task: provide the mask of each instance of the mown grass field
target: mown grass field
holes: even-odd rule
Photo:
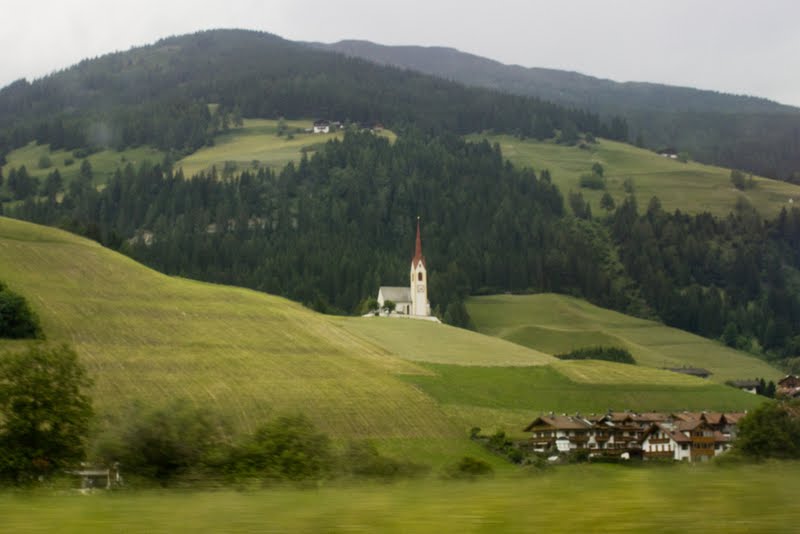
[[[339,131],[323,134],[304,133],[304,129],[309,128],[314,124],[311,120],[294,120],[286,121],[288,132],[282,136],[278,137],[278,121],[265,119],[245,119],[243,128],[238,128],[216,137],[214,146],[203,148],[179,161],[175,166],[183,168],[184,176],[190,177],[202,171],[209,172],[214,166],[221,175],[227,163],[234,166],[233,174],[238,174],[247,169],[255,169],[262,167],[281,168],[289,162],[299,160],[304,149],[310,154],[320,145],[332,139],[343,137],[343,132]],[[379,133],[391,140],[395,139],[393,132],[386,131]],[[287,137],[291,132],[293,139]]]
[[[83,159],[75,158],[70,151],[59,150],[51,151],[48,145],[39,145],[33,142],[24,147],[14,150],[7,155],[7,163],[3,168],[3,173],[7,176],[9,168],[18,168],[24,164],[29,174],[39,179],[41,184],[48,175],[57,168],[66,185],[78,175]],[[92,154],[87,157],[92,167],[94,185],[98,186],[106,183],[111,175],[119,168],[123,168],[129,163],[136,167],[144,161],[149,161],[153,163],[160,163],[164,157],[163,153],[151,147],[138,147],[123,151],[105,150]],[[48,156],[53,166],[43,169],[39,168],[39,161],[42,156]],[[69,165],[65,164],[69,159],[74,161]]]
[[[677,411],[697,409],[720,411],[739,411],[756,407],[763,401],[753,396],[743,397],[741,392],[728,387],[651,369],[644,369],[605,362],[582,361],[543,366],[513,367],[484,367],[432,364],[424,365],[435,372],[430,375],[409,375],[405,378],[438,401],[458,419],[489,432],[501,430],[512,436],[524,438],[522,430],[536,415],[549,412],[575,414],[604,413],[608,410],[657,411]]]
[[[761,403],[762,399],[717,383],[649,367],[598,361],[561,361],[539,351],[528,351],[522,344],[513,349],[514,343],[493,344],[490,337],[423,321],[379,318],[337,319],[352,333],[366,338],[404,359],[415,362],[429,372],[403,375],[405,380],[436,400],[444,411],[467,433],[475,425],[487,432],[502,430],[515,437],[523,437],[522,428],[540,413],[550,411],[568,413],[600,413],[608,410],[661,411],[700,410],[737,411],[752,409]]]
[[[355,336],[328,319],[287,300],[252,291],[197,282],[164,276],[94,243],[56,230],[0,217],[0,279],[25,296],[39,314],[50,343],[72,343],[96,381],[93,394],[99,413],[112,423],[134,399],[153,406],[181,396],[226,416],[236,428],[249,431],[265,418],[278,413],[304,411],[321,429],[335,437],[359,438],[462,437],[459,431],[431,398],[396,377],[397,373],[429,372]],[[20,345],[0,341],[0,347]]]
[[[655,368],[688,366],[705,368],[713,372],[710,380],[720,382],[732,379],[763,377],[767,380],[781,378],[781,372],[761,360],[707,339],[654,322],[636,318],[595,306],[583,300],[556,294],[502,295],[471,298],[467,303],[468,310],[480,332],[498,337],[551,354],[567,352],[580,347],[602,345],[620,346],[629,350],[640,365]]]
[[[342,318],[322,316],[284,299],[252,291],[164,276],[88,240],[54,229],[0,217],[0,279],[27,298],[41,318],[49,343],[67,342],[75,347],[95,381],[93,393],[102,428],[112,429],[133,402],[159,406],[174,398],[185,398],[225,417],[237,431],[252,431],[260,422],[277,414],[303,412],[334,439],[370,438],[386,450],[431,465],[443,465],[465,453],[492,458],[466,439],[469,428],[502,429],[515,434],[540,411],[604,411],[609,408],[746,410],[760,401],[755,397],[717,384],[661,371],[605,362],[561,362],[544,353],[493,337],[423,321],[381,318]],[[28,342],[2,341],[0,348],[19,349]]]
[[[694,162],[682,163],[627,144],[601,139],[588,150],[532,140],[522,140],[506,135],[474,135],[467,138],[474,140],[487,139],[493,143],[499,143],[505,157],[517,165],[531,167],[537,171],[549,168],[554,183],[558,185],[565,197],[569,191],[581,191],[585,199],[590,201],[593,214],[598,217],[605,213],[599,203],[604,192],[579,187],[579,181],[582,174],[590,173],[592,165],[597,162],[604,166],[607,190],[618,204],[626,195],[623,185],[625,178],[632,178],[640,207],[644,209],[651,198],[657,195],[666,211],[678,209],[684,212],[695,213],[707,211],[724,217],[734,208],[738,198],[745,198],[765,217],[774,217],[784,206],[788,209],[800,200],[800,186],[760,177],[756,177],[757,187],[743,192],[734,188],[730,181],[730,170]]]
[[[452,364],[463,366],[519,366],[542,365],[553,363],[557,360],[548,354],[473,332],[427,321],[378,318],[349,318],[340,320],[345,329],[353,333],[366,338],[406,360],[422,362]]]
[[[99,493],[88,496],[73,494],[0,494],[0,509],[4,528],[10,532],[48,532],[55,528],[60,532],[398,532],[432,533],[539,532],[746,532],[795,533],[800,514],[795,498],[800,490],[800,466],[796,463],[776,463],[753,466],[728,467],[685,465],[669,468],[634,468],[615,466],[569,466],[522,476],[505,476],[474,482],[415,480],[388,485],[328,486],[313,490],[282,488],[252,491],[179,492],[154,491]]]

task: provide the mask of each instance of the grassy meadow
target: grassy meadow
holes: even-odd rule
[[[2,168],[5,176],[10,168],[17,168],[24,165],[30,175],[39,179],[41,184],[48,174],[57,169],[61,175],[66,185],[78,175],[83,159],[74,157],[71,151],[60,150],[51,151],[48,145],[39,145],[34,141],[27,145],[11,152],[7,156],[7,164]],[[153,148],[147,146],[128,149],[123,151],[105,150],[86,156],[92,167],[94,185],[98,186],[106,183],[111,175],[119,168],[123,168],[129,163],[136,167],[144,161],[161,162],[164,157],[164,153]],[[39,161],[42,156],[47,156],[50,160],[52,165],[46,169],[39,168]],[[67,164],[71,159],[73,163]]]
[[[651,321],[636,318],[595,306],[581,299],[556,294],[502,295],[470,298],[466,304],[479,332],[494,336],[551,354],[564,353],[580,347],[601,345],[622,347],[628,349],[640,365],[653,368],[692,366],[705,368],[713,372],[710,381],[720,382],[733,379],[762,377],[768,380],[780,378],[782,373],[761,360],[699,336]]]
[[[744,198],[765,217],[773,217],[784,207],[791,208],[794,202],[800,201],[800,186],[756,176],[756,188],[740,192],[730,183],[730,170],[691,161],[683,163],[631,145],[604,139],[586,149],[530,140],[522,140],[506,135],[472,135],[467,138],[474,140],[488,139],[491,143],[499,143],[505,157],[516,165],[530,167],[537,171],[549,169],[553,180],[566,196],[569,191],[581,191],[585,199],[590,201],[593,214],[598,216],[605,212],[599,205],[603,192],[579,187],[580,176],[591,172],[592,164],[599,163],[604,167],[607,190],[618,204],[626,195],[623,184],[627,177],[633,180],[636,195],[641,208],[645,208],[651,197],[657,196],[666,211],[679,210],[690,213],[709,212],[723,217],[732,210],[739,198]]]
[[[303,150],[313,152],[318,145],[343,136],[343,132],[337,131],[326,134],[303,133],[305,129],[313,126],[313,120],[287,120],[287,133],[278,137],[278,121],[266,119],[245,119],[243,127],[232,130],[216,137],[214,146],[203,148],[177,162],[176,168],[181,167],[186,177],[190,177],[202,171],[209,172],[214,166],[221,175],[227,162],[230,167],[232,163],[236,169],[231,172],[236,175],[244,170],[262,167],[281,168],[291,161],[299,161]],[[391,140],[395,139],[394,134],[388,131],[379,133]],[[292,134],[293,139],[289,139],[288,134]]]
[[[333,485],[311,490],[280,488],[251,491],[180,492],[152,491],[101,493],[89,495],[47,493],[42,495],[0,493],[0,511],[5,529],[12,532],[50,532],[56,524],[60,532],[359,532],[472,533],[495,532],[747,532],[794,533],[800,514],[795,498],[800,488],[800,466],[796,463],[772,463],[760,465],[728,467],[685,465],[669,468],[628,468],[616,466],[568,466],[541,472],[476,481],[412,480],[395,484]]]

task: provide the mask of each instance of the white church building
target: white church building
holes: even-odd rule
[[[431,316],[431,310],[428,298],[428,283],[425,259],[422,253],[420,222],[418,217],[415,249],[415,253],[411,261],[410,272],[410,283],[408,287],[383,286],[379,288],[377,300],[378,300],[379,310],[383,310],[387,300],[395,303],[395,310],[392,315],[414,318],[425,318],[429,320],[438,320]]]

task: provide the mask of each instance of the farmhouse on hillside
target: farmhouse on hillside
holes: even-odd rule
[[[418,318],[426,318],[430,320],[435,320],[431,315],[430,304],[428,300],[427,281],[427,273],[425,259],[422,253],[420,222],[418,217],[415,247],[415,253],[411,261],[410,274],[410,285],[406,287],[388,286],[380,286],[377,299],[380,311],[384,311],[387,300],[395,303],[395,312],[399,316]]]
[[[777,386],[776,395],[780,397],[788,397],[792,398],[796,397],[800,397],[800,377],[792,375],[787,375],[778,382]]]
[[[331,126],[329,120],[316,120],[313,125],[313,133],[317,134],[318,133],[329,133]]]
[[[760,383],[758,380],[750,379],[746,379],[742,380],[735,380],[728,382],[731,386],[746,392],[753,394],[757,394]]]

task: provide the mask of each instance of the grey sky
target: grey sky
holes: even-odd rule
[[[154,42],[158,38],[212,28],[246,28],[271,32],[292,40],[337,41],[343,39],[365,39],[384,44],[408,44],[449,46],[507,63],[564,69],[621,81],[649,81],[761,96],[800,107],[800,3],[793,0],[674,0],[666,1],[638,0],[498,0],[477,2],[448,0],[408,0],[387,2],[379,0],[224,0],[139,0],[135,1],[91,0],[3,0],[0,33],[0,87],[22,77],[32,79],[71,65],[84,58]]]

